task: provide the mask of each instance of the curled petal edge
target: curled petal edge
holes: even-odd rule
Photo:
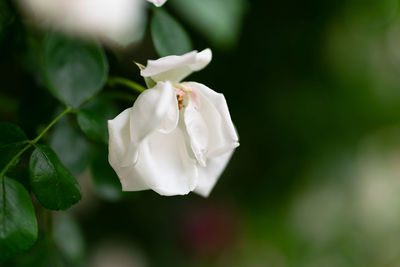
[[[168,56],[155,60],[148,60],[147,65],[144,69],[141,70],[141,76],[146,77],[151,77],[155,81],[164,81],[179,82],[192,73],[192,72],[201,70],[208,65],[211,61],[212,57],[212,53],[210,49],[206,49],[200,52],[194,51],[179,56],[175,55]]]

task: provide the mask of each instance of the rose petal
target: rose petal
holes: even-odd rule
[[[194,71],[200,70],[210,63],[212,56],[211,49],[206,49],[201,52],[193,51],[183,55],[179,56],[169,56],[161,58],[157,60],[149,60],[145,69],[141,70],[141,75],[144,77],[151,77],[155,81],[170,81],[175,83],[179,82],[190,74]]]
[[[159,82],[156,86],[151,89],[145,90],[136,100],[130,113],[130,131],[131,143],[129,143],[127,153],[121,164],[124,166],[135,164],[138,158],[138,154],[140,143],[151,133],[156,130],[160,130],[167,133],[176,128],[178,121],[178,109],[175,91],[170,82]]]
[[[208,144],[208,132],[209,130],[202,116],[198,110],[196,104],[195,106],[194,100],[190,97],[187,105],[184,110],[184,114],[183,117],[185,126],[189,139],[189,143],[192,149],[194,155],[200,165],[204,167],[206,166],[206,159]]]
[[[168,109],[164,117],[158,130],[164,133],[169,133],[173,131],[177,126],[179,119],[179,115],[178,102],[176,97],[174,93],[173,97],[169,97],[169,100]]]
[[[198,181],[197,186],[193,191],[204,197],[208,197],[208,196],[215,185],[218,179],[222,173],[230,159],[232,155],[234,150],[228,152],[217,157],[212,158],[208,159],[206,167],[198,167]]]
[[[139,178],[145,180],[148,186],[153,190],[162,195],[183,195],[188,193],[194,189],[197,184],[198,176],[196,163],[189,157],[187,149],[185,145],[183,132],[178,128],[168,134],[165,134],[158,131],[153,133],[147,138],[143,142],[141,146],[140,155],[139,159],[135,167],[138,170]]]
[[[140,153],[136,165],[122,166],[121,162],[127,152],[130,141],[130,131],[129,122],[131,113],[131,109],[127,109],[117,116],[115,119],[108,121],[109,133],[110,137],[109,144],[109,162],[117,174],[121,182],[123,191],[136,191],[140,190],[151,189],[162,195],[183,195],[188,193],[194,189],[197,184],[198,176],[196,163],[189,157],[187,149],[184,142],[184,137],[182,131],[178,128],[168,134],[163,133],[159,130],[154,132],[144,139],[140,146]]]
[[[173,130],[169,127],[173,128],[176,127],[177,121],[177,117],[172,116],[169,114],[172,108],[177,107],[177,101],[175,95],[175,91],[170,82],[159,82],[156,86],[141,93],[135,102],[131,111],[130,123],[131,137],[133,142],[139,143],[149,134],[153,131],[159,128],[163,121],[167,118],[168,122],[164,125],[168,125],[166,130]]]
[[[199,105],[198,110],[205,122],[208,128],[208,142],[207,157],[215,157],[226,153],[237,147],[239,145],[238,140],[238,136],[232,122],[226,101],[224,96],[199,83],[191,82],[187,82],[182,84],[188,87],[198,94],[199,100]]]
[[[115,171],[120,179],[122,186],[123,190],[129,190],[133,191],[140,190],[149,189],[149,187],[139,179],[135,179],[135,177],[138,177],[136,169],[133,166],[129,167],[122,167],[120,163],[127,152],[128,147],[130,142],[130,129],[129,124],[131,108],[125,110],[112,120],[108,120],[109,140],[109,162],[112,167]]]

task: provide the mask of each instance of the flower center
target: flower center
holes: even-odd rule
[[[176,84],[174,86],[176,93],[177,100],[178,102],[178,107],[180,111],[184,106],[185,108],[185,95],[187,98],[187,93],[192,93],[192,89],[180,83]]]

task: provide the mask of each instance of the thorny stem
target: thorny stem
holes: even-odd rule
[[[110,77],[107,82],[107,83],[109,86],[122,85],[127,87],[133,90],[138,93],[141,93],[146,90],[146,88],[139,84],[128,79],[120,77]]]

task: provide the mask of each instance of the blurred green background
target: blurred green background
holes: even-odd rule
[[[78,176],[83,192],[83,199],[68,212],[54,212],[54,238],[58,248],[54,248],[43,234],[31,250],[8,261],[4,266],[258,266],[285,267],[379,267],[400,266],[400,17],[398,0],[334,0],[274,1],[206,0],[216,9],[205,9],[210,19],[204,25],[196,24],[196,6],[188,7],[184,0],[169,0],[164,7],[188,30],[197,51],[209,47],[213,50],[213,61],[207,68],[190,76],[188,80],[198,81],[225,95],[242,143],[209,198],[205,199],[192,193],[187,196],[162,197],[151,191],[120,194],[111,180],[93,182],[92,176],[96,171],[113,174],[105,165],[107,153],[105,148],[83,138],[74,124],[67,120],[57,125],[45,142],[49,143],[72,172]],[[49,122],[59,108],[57,102],[46,90],[38,72],[37,36],[41,32],[26,26],[13,5],[0,3],[0,119],[17,123],[31,138],[35,136],[39,128]],[[111,75],[116,74],[144,84],[132,60],[144,63],[157,57],[148,32],[140,44],[117,51],[106,48]],[[105,97],[112,97],[116,113],[132,105],[135,95],[124,88],[107,88],[103,92]]]

